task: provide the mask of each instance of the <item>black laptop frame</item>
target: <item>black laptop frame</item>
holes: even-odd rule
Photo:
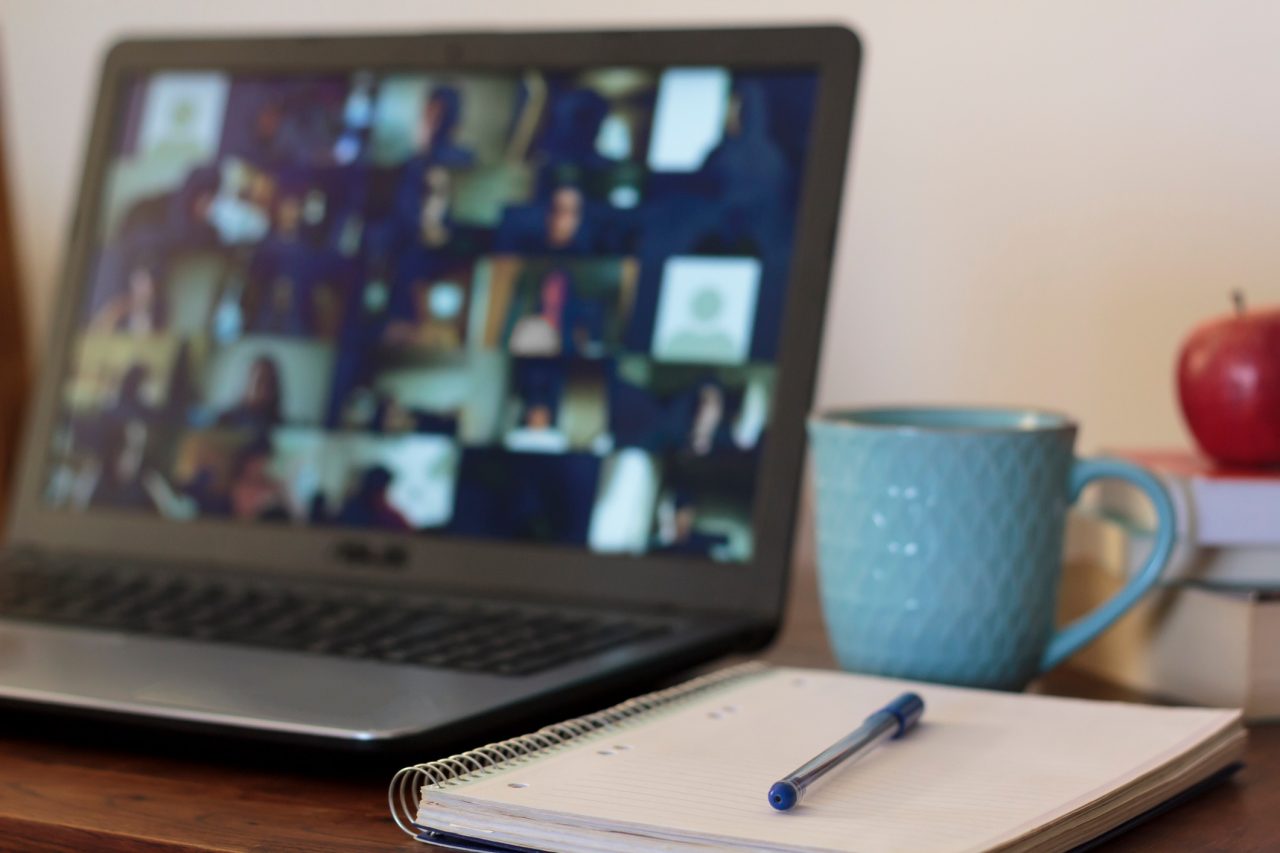
[[[10,541],[13,547],[164,563],[173,569],[218,566],[300,579],[350,581],[379,586],[612,603],[639,608],[715,611],[776,624],[784,599],[805,447],[804,418],[811,404],[837,229],[861,50],[856,35],[840,26],[799,28],[589,32],[443,33],[425,35],[131,40],[117,44],[106,56],[64,269],[59,287],[36,400],[28,422]],[[524,69],[599,66],[721,65],[754,69],[812,69],[821,76],[796,232],[771,425],[762,458],[753,517],[756,547],[748,563],[720,563],[689,558],[603,555],[581,548],[318,528],[292,528],[219,520],[180,522],[107,509],[85,513],[48,507],[43,500],[52,435],[98,229],[99,202],[126,75],[157,69],[221,70],[230,72],[368,69],[459,72]]]

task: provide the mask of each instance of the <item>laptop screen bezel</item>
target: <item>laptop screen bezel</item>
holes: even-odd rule
[[[175,567],[214,565],[298,577],[362,580],[377,585],[614,602],[646,607],[718,611],[775,620],[783,601],[805,450],[804,418],[811,404],[836,235],[861,49],[855,34],[839,26],[777,29],[581,32],[461,33],[397,36],[127,40],[116,45],[106,57],[64,266],[46,346],[38,394],[29,416],[10,542],[19,547],[168,562]],[[125,77],[163,68],[233,72],[316,72],[355,69],[468,72],[534,68],[567,69],[600,66],[719,65],[753,69],[813,69],[819,80],[797,222],[770,431],[759,468],[753,522],[755,545],[748,563],[723,563],[687,557],[606,555],[575,547],[300,527],[294,528],[221,520],[177,522],[126,511],[98,510],[86,513],[48,507],[41,496],[48,473],[49,448],[95,244],[102,186],[112,152]]]

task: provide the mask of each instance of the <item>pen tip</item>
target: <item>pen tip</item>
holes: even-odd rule
[[[794,785],[788,782],[777,782],[770,788],[768,796],[769,802],[772,807],[781,811],[788,810],[794,806],[798,800],[798,793]]]

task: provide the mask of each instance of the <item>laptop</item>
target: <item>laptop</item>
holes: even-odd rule
[[[860,50],[855,35],[841,28],[125,41],[106,58],[65,269],[28,431],[0,581],[0,702],[349,748],[472,737],[771,640],[780,621],[849,135]]]

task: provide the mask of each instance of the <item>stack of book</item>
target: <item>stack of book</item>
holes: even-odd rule
[[[1158,473],[1172,496],[1178,513],[1179,541],[1159,588],[1071,661],[1071,666],[1112,682],[1167,699],[1205,705],[1241,707],[1249,719],[1280,718],[1280,473],[1224,470],[1187,452],[1112,452]],[[1073,514],[1069,523],[1059,617],[1064,621],[1088,611],[1116,592],[1142,566],[1152,546],[1155,517],[1151,506],[1136,489],[1108,481]]]

